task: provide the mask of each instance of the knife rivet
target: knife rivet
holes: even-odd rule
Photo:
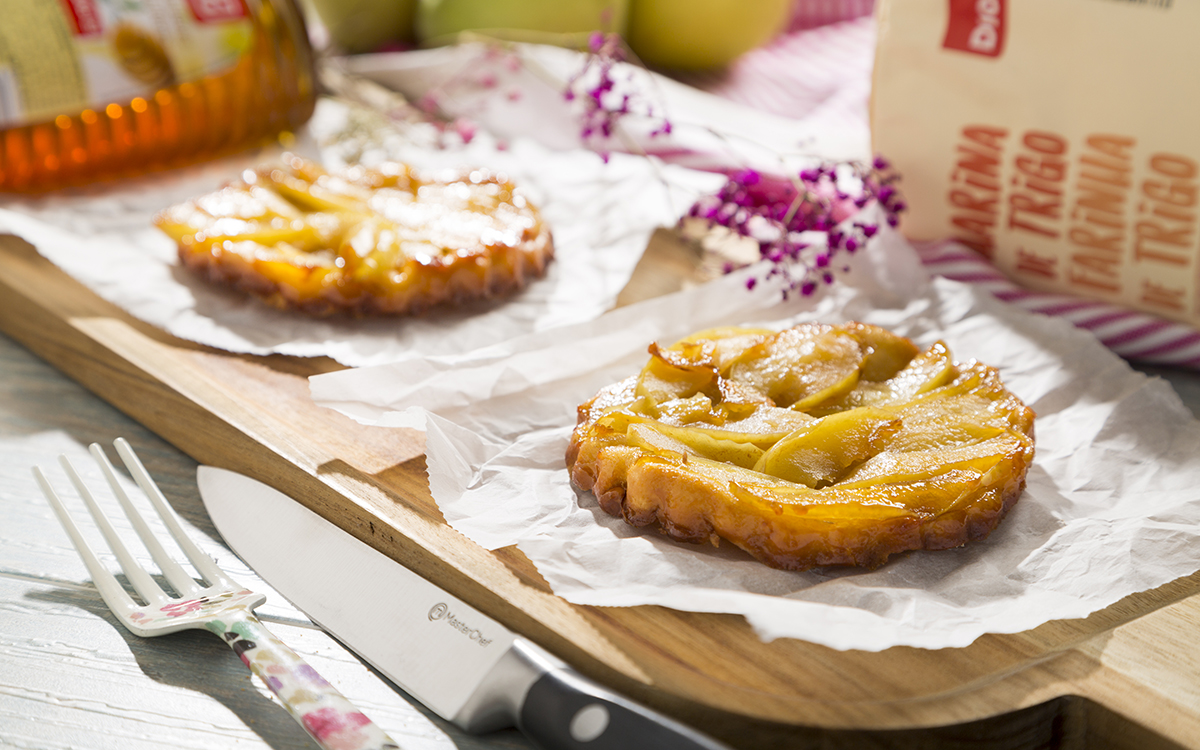
[[[578,742],[589,742],[599,737],[607,728],[609,721],[609,713],[606,707],[600,704],[593,703],[585,706],[575,713],[569,724],[569,731],[572,738]]]

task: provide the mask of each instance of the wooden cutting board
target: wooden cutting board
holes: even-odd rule
[[[1085,619],[1052,622],[1016,635],[987,635],[965,648],[931,650],[897,647],[878,653],[842,652],[794,639],[762,643],[739,616],[686,613],[657,607],[609,608],[574,606],[554,596],[528,560],[514,548],[489,553],[446,526],[428,491],[420,432],[364,426],[310,402],[306,376],[341,368],[334,360],[237,355],[182,341],[133,318],[74,281],[16,237],[0,236],[0,329],[201,463],[240,471],[275,486],[356,536],[562,657],[587,675],[742,748],[984,747],[991,748],[1200,747],[1200,573],[1127,598]],[[627,302],[672,290],[694,262],[663,234],[657,235],[621,301]]]

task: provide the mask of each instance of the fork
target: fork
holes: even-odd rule
[[[178,545],[206,585],[200,585],[163,547],[118,481],[114,467],[98,443],[88,447],[141,540],[178,596],[171,596],[134,560],[78,473],[64,454],[59,459],[64,471],[87,506],[127,578],[145,604],[139,605],[91,550],[40,466],[32,468],[34,476],[93,578],[94,584],[111,611],[128,630],[141,637],[152,637],[189,629],[204,629],[213,632],[229,644],[254,675],[258,676],[321,747],[331,750],[398,750],[399,746],[260,622],[253,612],[267,597],[247,589],[233,580],[187,536],[177,516],[125,438],[118,438],[114,444],[128,471],[150,501]]]

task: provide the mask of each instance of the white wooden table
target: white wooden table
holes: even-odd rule
[[[533,746],[514,729],[474,737],[437,718],[372,670],[267,586],[224,545],[203,508],[195,482],[196,462],[29,353],[6,336],[0,335],[0,748],[42,749],[87,748],[123,750],[263,748],[310,748],[317,747],[227,645],[207,632],[189,631],[145,640],[131,634],[111,615],[33,479],[30,467],[41,464],[63,493],[70,490],[57,465],[58,454],[67,453],[81,467],[89,462],[86,445],[100,442],[114,460],[113,439],[127,437],[191,531],[193,538],[237,580],[270,598],[258,613],[267,626],[337,687],[406,750],[528,748]]]

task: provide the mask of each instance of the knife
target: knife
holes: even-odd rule
[[[515,725],[535,744],[548,750],[603,750],[642,747],[687,750],[729,750],[724,745],[672,719],[640,705],[579,674],[561,660],[344,531],[277,490],[242,474],[202,465],[197,472],[200,495],[218,531],[237,555],[307,616],[438,715],[473,734]]]

